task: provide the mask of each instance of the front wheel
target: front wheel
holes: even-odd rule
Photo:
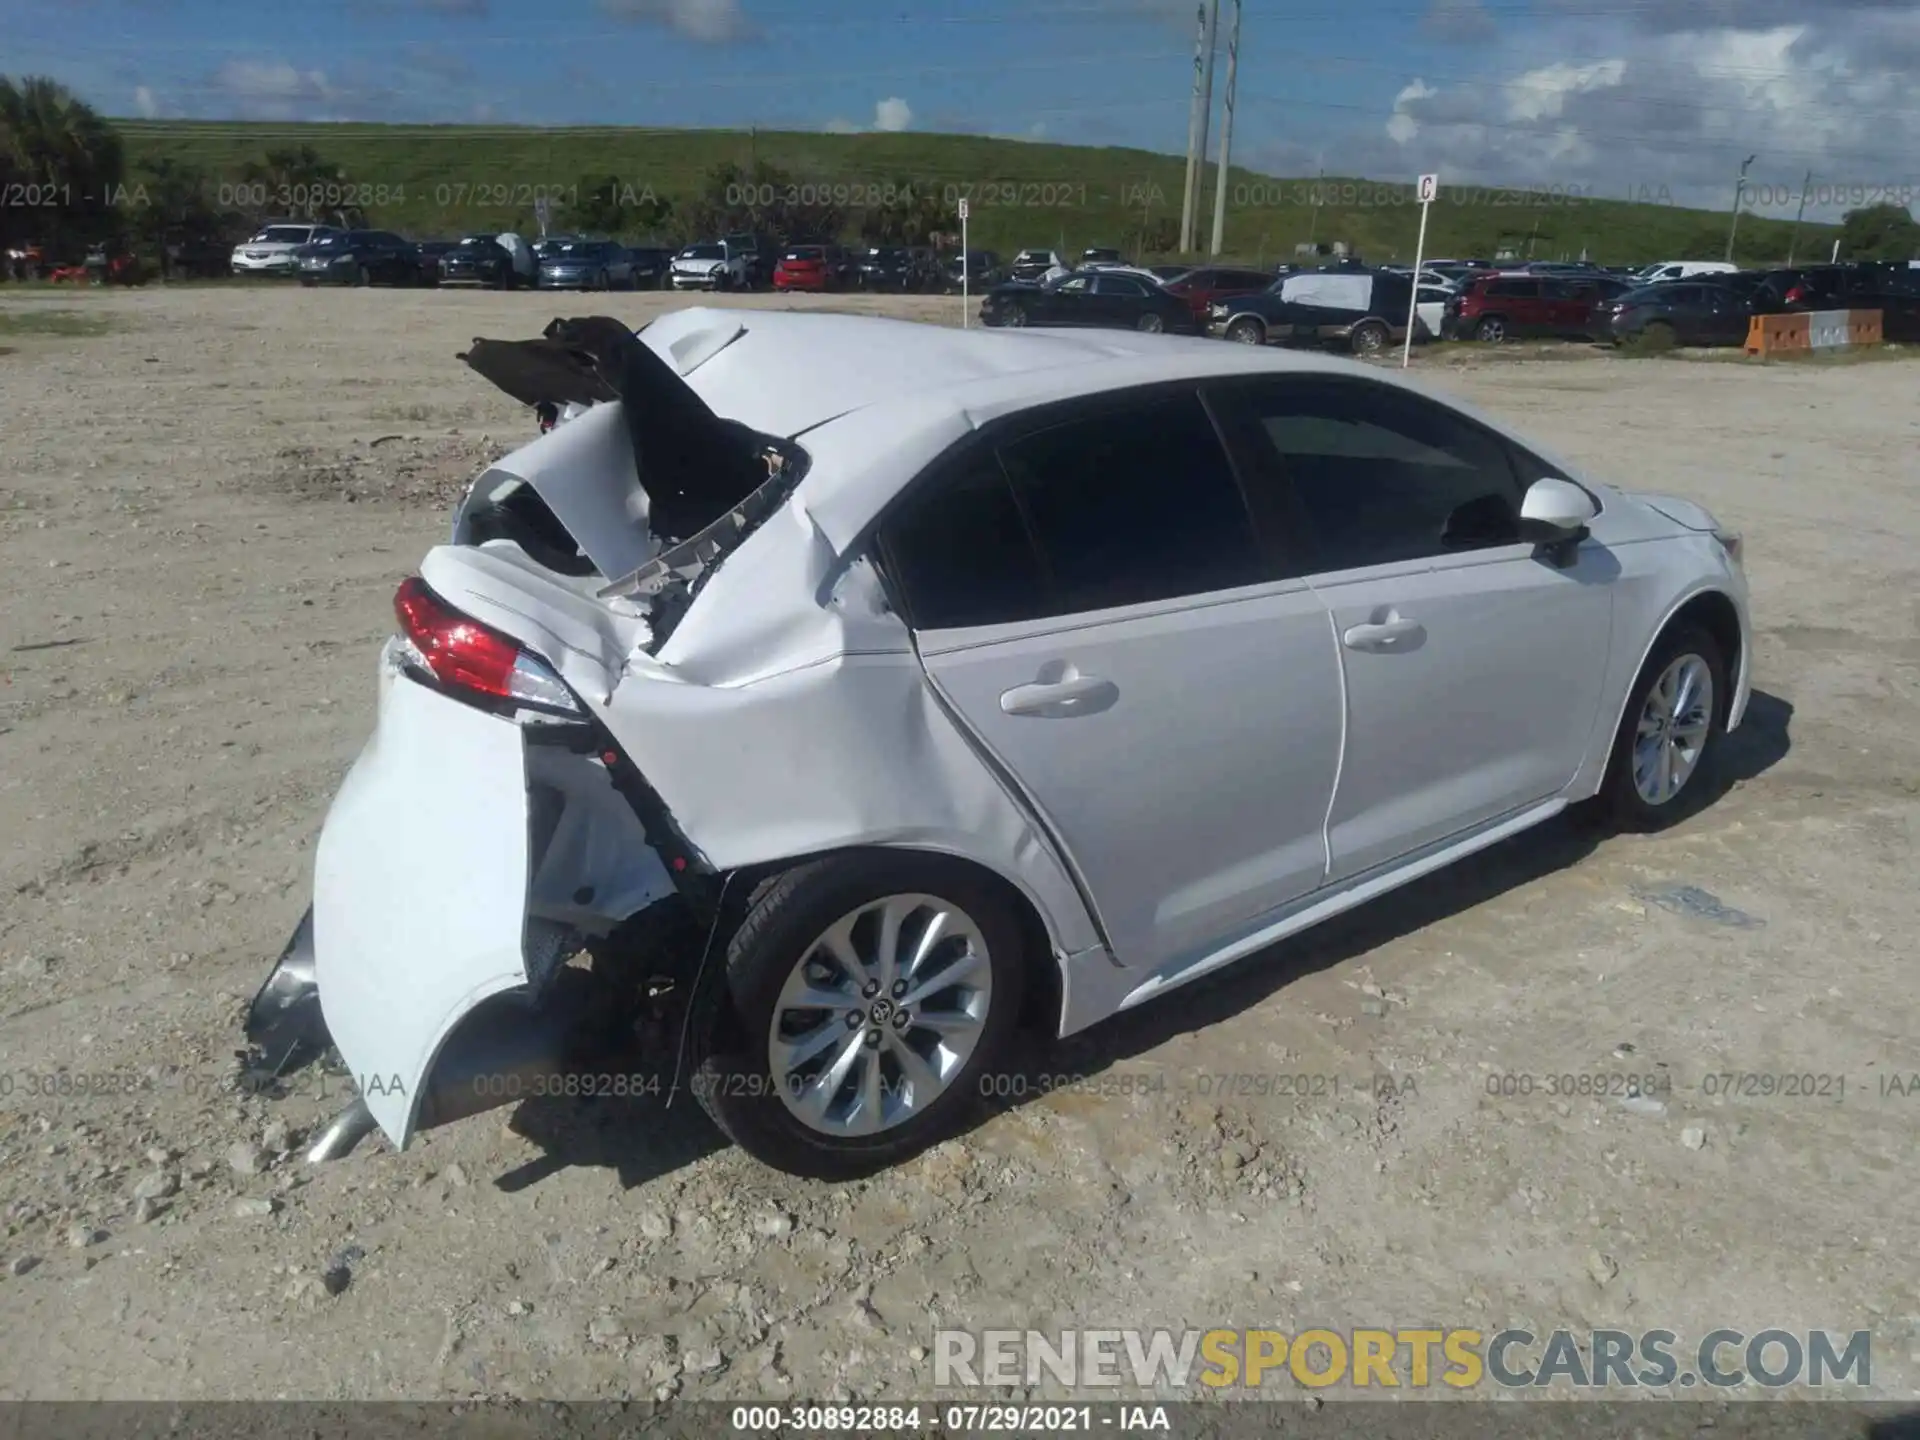
[[[1135,329],[1143,333],[1163,333],[1166,327],[1163,317],[1154,312],[1148,312],[1141,315],[1136,322]]]
[[[1705,787],[1701,779],[1723,732],[1731,696],[1727,662],[1718,642],[1704,629],[1684,625],[1663,635],[1655,645],[1629,696],[1599,798],[1620,827],[1641,832],[1663,829],[1690,814]]]
[[[757,1160],[793,1175],[830,1180],[857,1178],[908,1158],[964,1126],[1007,1053],[1020,1008],[1025,962],[1022,928],[1007,899],[989,879],[956,862],[936,856],[868,853],[838,856],[797,866],[760,886],[729,943],[724,977],[695,1029],[704,1035],[693,1076],[694,1094],[721,1130]]]
[[[1019,328],[1027,325],[1028,321],[1027,313],[1024,307],[1018,305],[1008,306],[1000,322],[1004,326]]]
[[[1253,345],[1264,344],[1266,339],[1265,326],[1255,318],[1243,317],[1232,321],[1225,330],[1225,338],[1234,342]]]

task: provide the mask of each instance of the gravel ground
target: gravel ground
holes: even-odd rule
[[[1695,820],[1658,838],[1611,838],[1550,826],[1060,1049],[1045,1068],[1099,1080],[1021,1103],[893,1174],[837,1189],[791,1182],[722,1147],[696,1111],[524,1105],[308,1171],[297,1142],[343,1100],[319,1079],[280,1102],[236,1095],[229,1081],[243,1007],[307,901],[313,842],[328,798],[369,729],[374,662],[394,585],[444,531],[446,504],[482,462],[532,434],[528,416],[453,360],[472,335],[528,336],[558,312],[650,316],[671,298],[191,288],[0,301],[6,315],[77,306],[110,319],[104,336],[7,335],[0,386],[0,1395],[31,1398],[906,1397],[929,1394],[935,1326],[1467,1326],[1872,1329],[1874,1390],[1907,1397],[1920,1379],[1914,1165],[1916,1041],[1914,831],[1920,808],[1920,418],[1910,364],[1758,368],[1615,359],[1572,350],[1554,365],[1434,357],[1431,377],[1607,478],[1697,498],[1747,533],[1759,645],[1750,725],[1728,749],[1728,792]],[[1496,1090],[1503,1077],[1661,1071],[1674,1081],[1664,1106]],[[1845,1096],[1713,1095],[1712,1075],[1844,1076]],[[957,299],[836,303],[953,322]],[[1341,1078],[1281,1094],[1271,1075]]]

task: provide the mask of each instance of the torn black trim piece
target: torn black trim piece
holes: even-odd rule
[[[767,439],[745,426],[718,416],[674,369],[620,320],[599,316],[551,321],[541,339],[514,341],[478,339],[459,358],[506,393],[532,407],[622,402],[640,483],[648,497],[649,523],[656,535],[677,540],[696,534],[745,500],[768,479],[764,453]]]

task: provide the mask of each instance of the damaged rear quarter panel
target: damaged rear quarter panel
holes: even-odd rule
[[[1034,903],[1058,952],[1070,954],[1100,945],[1099,934],[1049,842],[956,728],[931,692],[906,627],[888,606],[874,570],[862,557],[843,559],[799,502],[805,487],[720,565],[658,658],[636,653],[603,718],[694,845],[720,870],[782,862],[861,845],[918,849],[971,859],[1012,883]]]

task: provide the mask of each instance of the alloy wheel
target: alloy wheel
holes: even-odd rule
[[[1650,806],[1665,805],[1680,793],[1697,768],[1711,732],[1715,700],[1712,668],[1702,656],[1689,652],[1675,657],[1648,692],[1636,730],[1632,754],[1633,781],[1637,795]]]
[[[803,953],[778,994],[768,1035],[768,1070],[787,1109],[809,1129],[836,1137],[872,1136],[924,1114],[966,1065],[985,1029],[992,1000],[992,967],[981,928],[961,908],[944,898],[923,894],[895,894],[868,902],[833,924]]]

